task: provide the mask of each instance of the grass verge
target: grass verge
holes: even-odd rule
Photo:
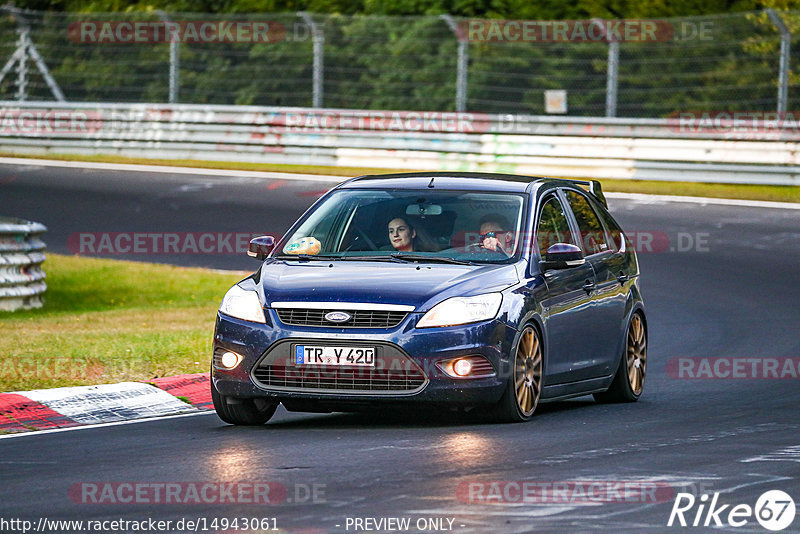
[[[144,380],[185,373],[208,371],[216,310],[225,291],[243,276],[235,273],[223,274],[198,269],[132,262],[49,254],[44,266],[48,284],[44,309],[0,313],[0,392],[136,380]]]
[[[181,159],[158,159],[138,158],[108,155],[83,155],[61,154],[32,155],[5,153],[0,152],[0,157],[7,157],[37,159],[47,159],[65,161],[81,161],[105,163],[133,164],[218,169],[253,171],[329,175],[347,177],[352,177],[367,174],[381,174],[395,172],[412,172],[404,169],[369,168],[365,167],[347,167],[279,164],[227,161],[212,161]]]
[[[800,186],[789,186],[679,182],[626,180],[601,180],[605,191],[668,195],[790,202],[800,203]],[[330,175],[348,177],[366,174],[381,174],[395,172],[407,172],[409,169],[400,169],[273,164],[240,162],[186,160],[170,160],[124,157],[118,156],[100,156],[64,155],[46,155],[47,159],[70,161],[84,161],[108,163],[140,164],[204,168]],[[0,157],[41,158],[40,156],[0,153]]]
[[[672,182],[625,180],[601,180],[604,191],[666,195],[704,197],[800,203],[800,186],[789,186],[742,184],[720,184],[685,182]]]

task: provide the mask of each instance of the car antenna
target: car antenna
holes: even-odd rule
[[[430,188],[434,188],[434,184],[435,176],[433,177],[431,177],[431,179],[427,187]]]

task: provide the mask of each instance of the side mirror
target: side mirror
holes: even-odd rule
[[[583,254],[580,248],[572,244],[562,243],[556,243],[547,249],[544,260],[540,261],[540,265],[543,271],[559,269],[565,269],[577,266],[583,265],[585,261]]]
[[[273,236],[260,236],[250,240],[247,255],[255,258],[260,261],[262,261],[269,255],[273,248],[275,241]]]

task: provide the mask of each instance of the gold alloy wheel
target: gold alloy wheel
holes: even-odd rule
[[[523,416],[528,417],[532,415],[538,403],[541,391],[542,369],[542,357],[541,344],[536,331],[532,326],[527,326],[522,333],[515,356],[515,388],[517,404]]]
[[[634,314],[629,327],[627,338],[627,363],[628,379],[631,390],[637,396],[642,393],[644,383],[646,368],[646,360],[647,342],[643,322],[639,314]]]

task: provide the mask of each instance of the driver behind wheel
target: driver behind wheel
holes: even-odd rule
[[[504,253],[509,256],[512,255],[514,244],[514,233],[507,229],[511,227],[508,221],[503,215],[496,213],[489,213],[480,218],[480,245],[485,249]]]

